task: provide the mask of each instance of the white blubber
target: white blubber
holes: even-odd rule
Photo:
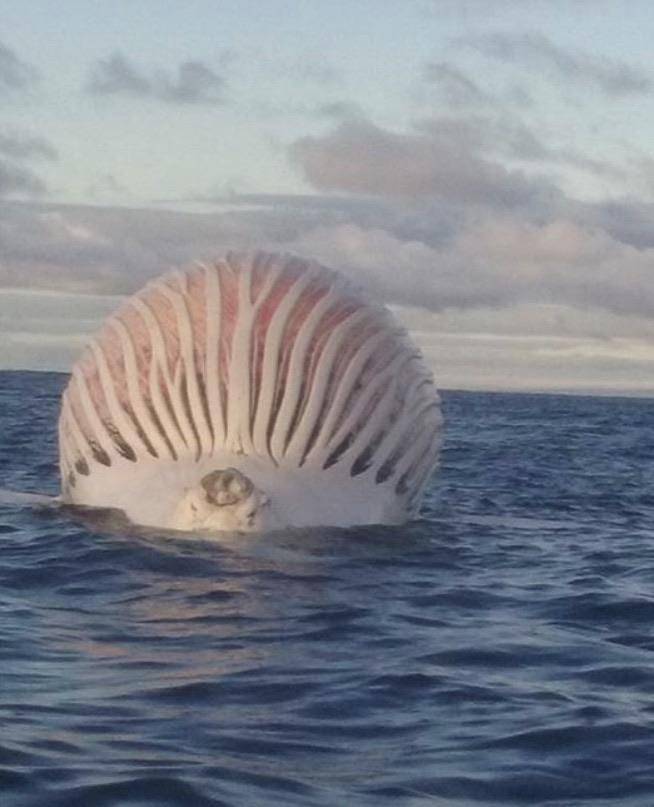
[[[59,434],[62,499],[69,503],[122,509],[133,522],[148,526],[196,531],[260,531],[287,526],[401,523],[417,514],[424,487],[437,463],[442,422],[438,394],[420,353],[387,310],[369,301],[340,274],[300,258],[258,252],[247,254],[230,253],[215,263],[172,272],[148,284],[112,315],[75,365],[62,399]]]

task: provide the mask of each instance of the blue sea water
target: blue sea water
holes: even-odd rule
[[[16,504],[0,504],[0,802],[3,807],[71,807],[163,805],[411,805],[654,805],[654,401],[634,399],[445,392],[443,396],[447,429],[441,469],[428,492],[422,521],[400,528],[296,530],[262,537],[242,536],[211,542],[159,535],[85,513]],[[0,373],[0,488],[57,493],[56,436],[58,397],[67,377],[55,374]]]

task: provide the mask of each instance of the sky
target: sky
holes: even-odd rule
[[[654,395],[654,52],[651,47],[651,3],[647,0],[411,0],[194,0],[169,4],[147,0],[69,0],[63,5],[44,0],[0,1],[0,368],[68,370],[86,341],[122,298],[168,268],[219,257],[228,249],[265,249],[300,254],[339,269],[390,307],[417,340],[441,388]]]

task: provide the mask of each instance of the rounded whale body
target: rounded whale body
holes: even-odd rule
[[[74,366],[62,399],[58,432],[63,500],[68,503],[122,510],[134,524],[191,531],[261,531],[287,526],[382,524],[401,523],[416,516],[426,482],[437,464],[442,420],[438,394],[420,352],[386,309],[374,303],[339,274],[314,262],[286,255],[230,252],[217,262],[168,273],[145,286],[111,316]]]

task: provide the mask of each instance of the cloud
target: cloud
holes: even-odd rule
[[[318,117],[340,120],[364,119],[365,115],[363,109],[359,104],[349,101],[339,101],[327,102],[319,105],[313,110],[313,114]]]
[[[201,61],[194,60],[182,62],[173,74],[159,69],[150,75],[142,72],[121,53],[115,53],[106,59],[98,61],[92,69],[86,88],[90,93],[98,95],[123,95],[135,97],[147,97],[167,103],[176,104],[218,104],[223,102],[224,79]]]
[[[30,65],[24,62],[7,46],[0,42],[0,95],[4,92],[18,90],[26,90],[36,83],[39,77],[38,71]]]
[[[520,108],[531,105],[532,99],[523,88],[514,84],[506,90],[492,94],[487,92],[454,64],[447,62],[430,62],[423,66],[423,87],[427,84],[435,88],[440,96],[439,105],[459,112],[451,117],[436,116],[414,123],[414,131],[437,132],[439,138],[464,139],[464,143],[472,153],[496,160],[502,165],[515,166],[526,163],[543,171],[563,165],[595,176],[631,182],[633,171],[609,161],[594,158],[569,145],[550,145],[543,138],[541,132],[527,126],[516,111]],[[645,160],[641,160],[639,176],[645,173]]]
[[[334,128],[321,135],[306,136],[293,141],[288,148],[289,158],[312,187],[321,192],[336,192],[408,200],[424,205],[438,199],[450,206],[486,206],[496,209],[528,208],[538,214],[561,205],[565,196],[556,177],[561,168],[570,168],[593,177],[614,180],[613,188],[633,186],[632,173],[628,167],[582,153],[573,147],[548,145],[535,131],[501,108],[478,114],[426,118],[415,122],[410,131],[395,131],[378,126],[361,115],[349,114],[345,106]]]
[[[0,242],[3,248],[0,260],[0,287],[58,290],[62,292],[90,294],[125,294],[134,292],[150,278],[174,266],[181,266],[196,260],[211,260],[229,249],[244,249],[281,243],[296,238],[305,227],[303,216],[279,211],[275,214],[247,209],[241,213],[192,214],[174,211],[85,206],[45,205],[21,205],[8,203],[0,206]]]
[[[32,171],[28,168],[13,164],[0,158],[0,197],[16,194],[36,195],[45,193],[46,189],[45,183]]]
[[[45,182],[25,163],[37,159],[52,161],[56,160],[58,156],[56,150],[45,138],[17,131],[10,132],[0,132],[0,197],[15,195],[36,195],[45,193],[47,189]]]
[[[477,117],[469,120],[477,127],[483,138],[484,149],[506,158],[534,163],[567,165],[594,175],[624,180],[630,177],[626,168],[605,160],[595,159],[580,152],[574,148],[550,146],[531,129],[510,115],[505,116],[497,115],[484,118]]]
[[[119,181],[110,173],[97,174],[92,183],[87,186],[86,194],[91,198],[97,200],[117,199],[124,200],[132,195],[129,189]]]
[[[246,207],[213,214],[195,214],[167,211],[55,206],[37,207],[7,205],[0,216],[0,238],[3,244],[0,286],[51,289],[79,293],[119,294],[132,292],[157,273],[199,259],[208,261],[229,249],[263,248],[296,252],[340,268],[387,303],[422,307],[436,312],[540,304],[592,308],[624,316],[654,317],[654,246],[638,247],[619,240],[597,224],[574,219],[574,211],[529,221],[522,210],[469,212],[444,223],[433,219],[428,240],[406,234],[423,226],[406,224],[411,211],[347,200],[276,199],[268,209],[265,197],[248,198]],[[438,208],[432,208],[432,218],[439,217]]]
[[[540,71],[544,70],[566,83],[573,82],[593,87],[608,96],[616,98],[651,93],[653,86],[652,79],[648,73],[619,60],[600,57],[578,50],[560,47],[540,33],[494,33],[479,37],[458,39],[459,43],[466,44],[485,56],[503,62]]]
[[[56,160],[58,156],[56,149],[45,138],[15,131],[6,133],[0,132],[0,153],[8,157],[16,159],[30,159],[39,158],[49,160]]]
[[[403,323],[413,330],[443,385],[453,387],[566,387],[644,389],[654,353],[654,247],[638,247],[618,239],[597,222],[614,218],[607,211],[564,201],[558,210],[529,220],[527,209],[454,211],[442,202],[419,206],[349,197],[233,197],[231,208],[213,214],[57,205],[4,205],[0,210],[0,240],[4,246],[0,270],[0,297],[26,288],[43,296],[44,313],[28,323],[15,318],[2,329],[23,366],[43,366],[44,359],[65,369],[85,333],[97,327],[86,295],[96,295],[93,311],[109,310],[118,295],[132,293],[159,272],[197,260],[211,260],[230,248],[287,251],[317,259],[342,271],[385,303],[395,306]],[[44,290],[56,290],[59,296],[53,301]],[[625,212],[618,219],[631,221]]]
[[[336,191],[394,197],[440,197],[452,203],[467,204],[489,204],[499,207],[513,207],[526,204],[532,199],[558,193],[550,181],[542,177],[533,178],[518,170],[512,170],[485,155],[484,132],[477,119],[436,118],[421,123],[414,132],[402,133],[384,129],[364,120],[345,120],[327,135],[302,137],[290,145],[290,157],[313,187],[322,191]]]
[[[414,335],[434,373],[438,385],[446,389],[475,389],[560,392],[572,392],[584,394],[628,394],[653,396],[654,388],[651,380],[654,369],[654,341],[639,339],[594,339],[586,337],[542,337],[537,339],[523,335],[508,338],[491,333],[453,333],[446,330],[431,333],[427,339],[422,332]],[[505,319],[512,319],[514,309],[501,312]]]
[[[426,103],[433,108],[435,99],[441,108],[445,105],[453,114],[447,119],[440,114],[414,122],[410,134],[440,130],[439,137],[464,138],[461,147],[467,148],[472,158],[479,158],[515,174],[521,168],[532,184],[541,185],[541,197],[545,184],[569,188],[584,182],[584,193],[607,186],[597,180],[612,180],[611,195],[638,187],[651,193],[654,183],[649,180],[654,173],[646,156],[602,157],[599,144],[590,149],[580,149],[575,142],[575,131],[535,121],[527,126],[521,113],[534,102],[522,85],[510,82],[503,88],[489,92],[454,62],[428,62],[422,67],[421,102],[424,110],[426,87],[432,87],[439,94]],[[642,82],[635,82],[636,73],[625,65],[577,54],[572,65],[573,53],[557,47],[539,34],[491,34],[486,36],[461,38],[453,41],[464,43],[498,59],[515,62],[513,74],[518,67],[525,73],[521,60],[533,60],[533,66],[543,70],[542,62],[548,55],[550,66],[555,63],[568,82],[572,73],[572,82],[593,82],[607,93],[625,93],[648,87],[649,78],[643,73],[638,74]]]
[[[105,228],[103,212],[82,214],[55,208],[8,207],[0,220],[0,238],[3,244],[4,259],[0,267],[0,286],[12,288],[47,289],[79,293],[120,294],[130,290],[159,268],[152,245],[144,246],[139,242],[137,222],[131,234],[123,211],[117,211],[113,218],[114,226],[122,221],[123,239]]]
[[[329,264],[343,268],[385,301],[442,311],[453,307],[464,310],[486,307],[498,308],[527,303],[541,303],[594,308],[624,316],[654,317],[654,249],[638,249],[615,240],[607,233],[561,219],[542,224],[528,223],[510,215],[471,219],[449,242],[434,248],[418,241],[405,241],[382,229],[366,230],[353,224],[317,229],[302,236],[292,247],[303,254],[316,256]]]
[[[23,368],[69,370],[75,357],[79,355],[90,334],[98,330],[104,319],[119,305],[120,297],[84,295],[45,291],[0,289],[0,340],[3,346],[3,368]]]
[[[173,103],[221,103],[224,80],[202,62],[198,61],[186,61],[179,66],[177,75],[174,79],[164,74],[159,74],[158,79],[159,88],[157,88],[157,80],[155,80],[155,96]]]
[[[423,73],[425,79],[430,83],[437,85],[450,105],[457,107],[476,106],[488,103],[492,100],[479,86],[456,67],[446,62],[428,63],[425,67]]]
[[[98,61],[92,70],[87,86],[89,92],[102,95],[115,94],[123,94],[139,96],[151,95],[153,91],[151,82],[134,68],[122,54],[115,53],[106,59]]]
[[[651,224],[654,220],[654,204],[627,198],[603,201],[593,204],[586,204],[574,203],[568,205],[570,215],[577,221],[593,228],[605,231],[614,239],[639,249],[654,247],[654,228]]]

